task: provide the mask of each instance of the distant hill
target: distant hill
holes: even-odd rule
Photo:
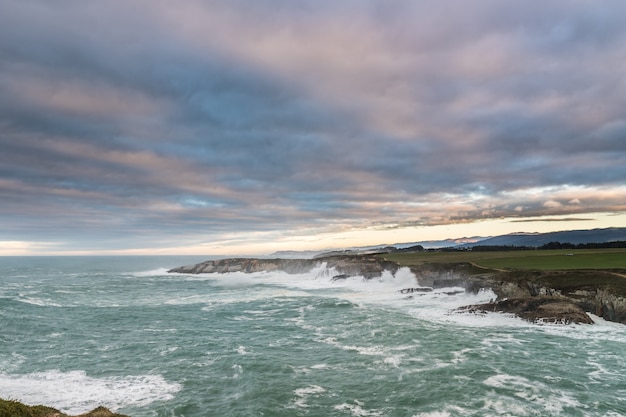
[[[314,251],[279,251],[267,256],[287,259],[302,258],[313,258],[337,255],[353,255],[407,250],[413,247],[421,246],[425,249],[452,248],[470,248],[476,246],[520,246],[539,247],[552,242],[569,243],[573,244],[598,243],[617,241],[626,241],[626,228],[607,228],[603,229],[576,230],[542,233],[516,233],[491,237],[481,237],[477,236],[452,239],[423,241],[389,244],[384,244],[372,246],[347,248],[342,250]]]
[[[458,247],[489,246],[531,246],[536,247],[544,245],[551,242],[556,242],[576,244],[589,243],[600,243],[616,241],[626,241],[626,228],[607,228],[603,229],[575,230],[544,233],[517,233],[497,236],[485,239],[478,242],[459,245]]]
[[[483,241],[490,237],[473,236],[475,237],[466,237],[453,239],[437,240],[422,241],[405,243],[398,243],[387,246],[392,246],[398,249],[402,249],[414,246],[420,245],[426,249],[433,249],[447,247],[453,247],[463,245],[463,246],[475,244],[480,244],[479,242]]]

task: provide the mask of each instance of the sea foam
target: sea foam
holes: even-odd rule
[[[145,406],[156,401],[167,401],[174,398],[174,394],[182,389],[181,384],[168,382],[160,375],[144,375],[95,378],[87,375],[84,371],[76,371],[62,372],[58,370],[44,371],[22,375],[0,374],[0,391],[4,397],[18,400],[28,404],[44,404],[58,409],[69,414],[76,414],[83,413],[102,405],[113,410],[117,410],[129,406]]]

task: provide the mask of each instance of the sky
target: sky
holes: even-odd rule
[[[544,0],[540,1],[462,0],[106,0],[0,0],[0,255],[75,254],[259,254],[282,250],[320,249],[510,233],[626,226],[626,2],[619,0]]]

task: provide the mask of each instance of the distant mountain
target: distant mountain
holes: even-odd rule
[[[404,243],[398,243],[388,246],[392,246],[398,249],[402,249],[414,246],[420,245],[426,249],[433,249],[447,247],[453,247],[463,245],[467,245],[478,244],[486,239],[489,239],[489,237],[483,237],[476,236],[472,237],[466,237],[454,239],[436,240],[423,241]]]
[[[542,233],[516,233],[491,237],[483,237],[477,236],[452,239],[421,241],[400,243],[348,248],[340,250],[314,251],[283,251],[275,252],[267,256],[286,259],[305,258],[314,258],[338,255],[361,255],[379,252],[391,252],[395,250],[402,250],[420,245],[425,249],[452,248],[470,248],[476,246],[523,246],[538,247],[553,242],[577,244],[586,243],[601,243],[615,241],[626,241],[626,228],[606,228],[604,229],[576,230]]]
[[[473,243],[469,243],[458,245],[462,247],[471,247],[479,245],[492,246],[531,246],[536,247],[544,245],[551,242],[555,242],[576,244],[587,243],[601,243],[615,241],[626,241],[626,228],[607,228],[603,229],[575,230],[544,233],[516,233],[492,237]]]

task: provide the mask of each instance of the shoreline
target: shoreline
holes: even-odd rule
[[[609,321],[626,324],[626,279],[623,270],[595,269],[543,270],[527,269],[521,270],[498,268],[485,268],[471,261],[459,262],[436,262],[416,264],[403,259],[388,259],[385,253],[372,254],[333,255],[311,259],[292,259],[232,258],[213,260],[171,269],[168,273],[194,274],[243,272],[248,273],[281,271],[292,274],[305,272],[323,265],[334,274],[330,279],[337,280],[359,275],[367,279],[380,277],[383,271],[396,272],[401,268],[409,268],[416,277],[416,285],[435,288],[459,286],[470,292],[477,292],[483,289],[491,289],[498,296],[493,302],[482,306],[467,306],[468,311],[491,311],[510,312],[535,324],[551,320],[555,322],[593,323],[586,311]],[[548,303],[551,316],[542,317]],[[523,300],[525,307],[521,313],[519,306]],[[514,305],[508,299],[519,300]]]

